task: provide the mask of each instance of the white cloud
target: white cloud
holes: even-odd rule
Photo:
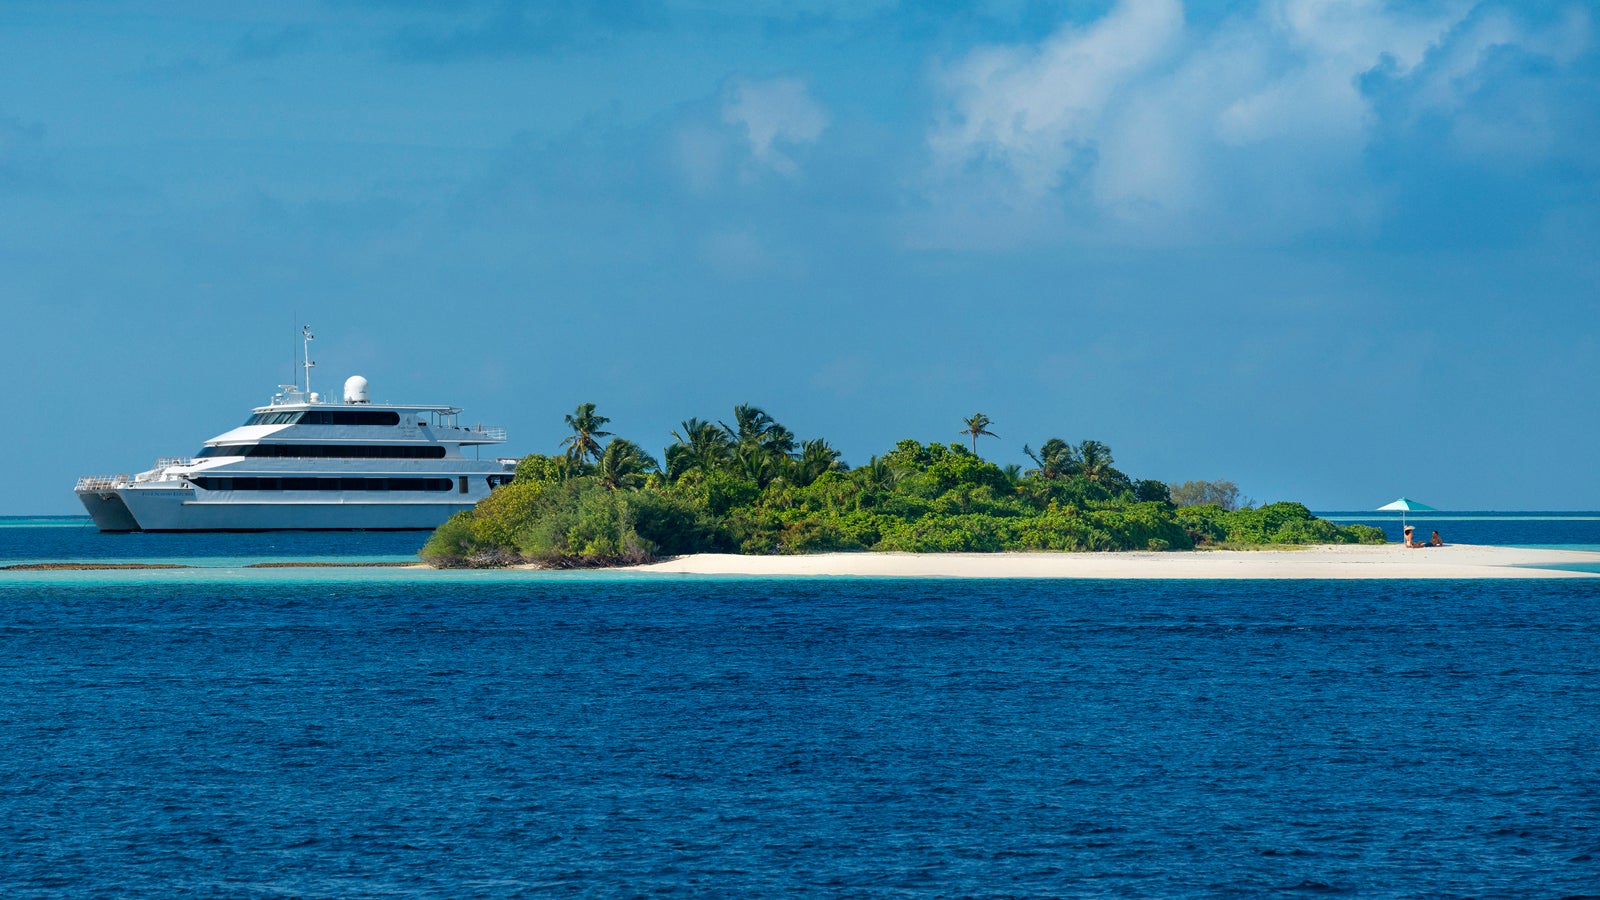
[[[1055,187],[1078,152],[1104,129],[1113,99],[1157,62],[1168,56],[1182,29],[1182,9],[1178,0],[1125,0],[1106,17],[1086,28],[1064,27],[1038,47],[984,48],[974,52],[948,75],[945,86],[951,95],[953,114],[933,137],[933,148],[944,161],[961,165],[978,158],[1008,166],[1026,193],[1042,193]]]
[[[744,129],[750,154],[758,164],[788,177],[798,176],[799,167],[786,151],[815,142],[831,122],[827,111],[813,99],[805,82],[799,79],[783,78],[767,81],[740,81],[731,86],[722,111],[724,123]]]
[[[1378,132],[1377,110],[1363,80],[1374,72],[1412,97],[1405,109],[1458,115],[1469,102],[1486,55],[1507,45],[1565,64],[1587,48],[1588,18],[1579,8],[1540,31],[1524,27],[1511,13],[1463,1],[1424,5],[1423,11],[1382,0],[1265,0],[1252,11],[1200,29],[1186,22],[1180,0],[1121,0],[1105,16],[1087,24],[1067,24],[1038,44],[978,48],[948,68],[941,80],[945,113],[928,137],[934,163],[927,188],[932,203],[1055,208],[1080,228],[1126,227],[1150,234],[1215,236],[1219,231],[1265,229],[1280,233],[1361,221],[1374,213],[1378,190],[1363,175],[1363,155]],[[1476,126],[1463,140],[1482,141],[1485,129]]]
[[[1414,76],[1407,110],[1412,123],[1430,115],[1448,119],[1452,144],[1460,153],[1495,165],[1516,164],[1557,152],[1568,117],[1540,86],[1532,85],[1524,72],[1521,78],[1496,65],[1496,56],[1509,51],[1539,58],[1557,67],[1570,65],[1588,48],[1591,25],[1587,11],[1575,6],[1543,28],[1522,27],[1505,9],[1487,9],[1472,17]],[[1502,102],[1492,103],[1485,98],[1500,93]],[[1508,90],[1515,95],[1510,103],[1502,99]]]

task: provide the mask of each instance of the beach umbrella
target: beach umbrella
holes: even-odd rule
[[[1436,511],[1435,508],[1404,497],[1402,497],[1394,501],[1378,508],[1378,511],[1402,511],[1402,527],[1404,528],[1406,520],[1404,515],[1410,511]]]

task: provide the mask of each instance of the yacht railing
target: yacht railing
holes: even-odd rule
[[[194,458],[178,457],[158,458],[153,469],[136,474],[121,473],[114,475],[95,475],[79,477],[75,490],[82,491],[97,491],[121,489],[138,484],[154,482],[181,481],[185,479],[181,476],[166,472],[169,467],[192,465]]]
[[[463,427],[461,430],[483,435],[486,439],[504,442],[507,438],[507,431],[505,427],[501,426],[480,425],[469,427]]]

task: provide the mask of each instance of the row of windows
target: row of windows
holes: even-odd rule
[[[357,477],[245,477],[200,476],[189,479],[203,490],[228,491],[413,491],[446,492],[457,487],[456,481],[450,478]],[[464,477],[460,489],[464,494],[466,486]]]
[[[295,424],[320,425],[379,425],[390,426],[397,425],[400,420],[399,413],[392,411],[368,410],[322,410],[271,412],[253,414],[244,425],[272,425]]]
[[[437,445],[427,446],[377,445],[365,446],[267,444],[208,447],[201,450],[197,457],[333,458],[346,459],[440,459],[446,455],[446,448]]]

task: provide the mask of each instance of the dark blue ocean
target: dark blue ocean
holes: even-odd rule
[[[415,551],[417,535],[312,535],[102,536],[67,521],[0,520],[0,559],[180,559],[204,568],[147,572],[0,572],[0,897],[216,898],[646,896],[1002,897],[1161,896],[1563,897],[1600,894],[1600,585],[1589,581],[1443,582],[1024,582],[833,579],[772,580],[242,567],[247,559],[397,559]],[[1543,530],[1537,544],[1600,545],[1594,517]]]

